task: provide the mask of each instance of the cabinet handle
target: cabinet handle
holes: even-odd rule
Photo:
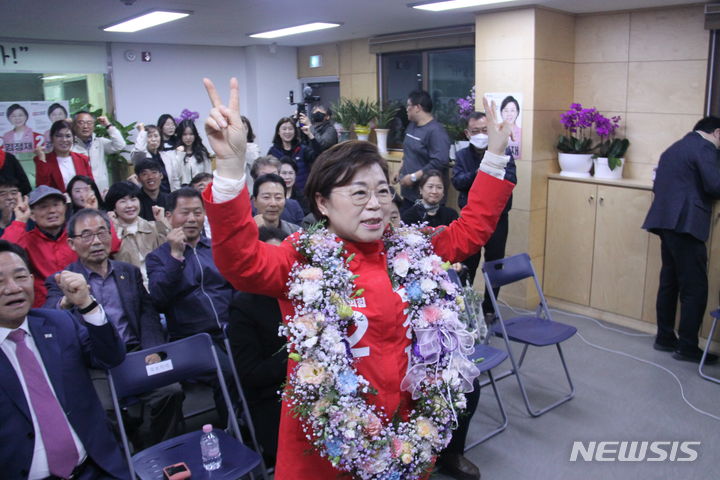
[[[592,195],[590,195],[588,199],[588,203],[592,203],[594,199],[594,196]]]
[[[599,200],[599,204],[602,205],[604,201],[604,197],[600,197]]]

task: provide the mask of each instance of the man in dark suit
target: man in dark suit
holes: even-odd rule
[[[93,209],[82,209],[69,219],[67,228],[70,248],[77,253],[79,260],[69,265],[65,270],[86,280],[94,297],[103,308],[109,320],[118,330],[128,352],[164,344],[165,337],[159,317],[143,284],[140,269],[130,264],[109,259],[111,242],[110,221],[105,214]],[[180,433],[176,430],[183,421],[182,408],[184,394],[179,384],[174,384],[140,395],[149,415],[148,432],[133,431],[133,443],[136,448],[143,448],[175,436]],[[93,382],[105,409],[112,413],[113,407],[105,371],[91,371]],[[51,274],[46,281],[48,291],[47,308],[68,308],[66,297]],[[148,364],[160,361],[159,355],[154,354],[145,359]],[[114,419],[114,414],[110,413],[109,418]]]
[[[108,322],[103,310],[90,296],[88,285],[83,278],[62,274],[58,278],[58,285],[70,302],[77,305],[82,319],[68,312],[42,309],[30,309],[34,299],[33,279],[24,249],[0,239],[0,385],[0,407],[2,414],[0,425],[0,476],[10,479],[75,478],[85,480],[104,478],[128,479],[129,472],[106,420],[105,414],[90,380],[88,368],[111,368],[121,363],[125,355],[124,345],[112,323]]]
[[[698,335],[705,312],[708,297],[707,254],[705,243],[709,235],[712,205],[713,200],[720,198],[720,161],[717,154],[720,143],[720,117],[705,117],[696,124],[693,131],[669,147],[660,157],[653,189],[654,198],[642,228],[660,236],[662,263],[656,306],[658,330],[654,346],[657,350],[674,352],[673,357],[679,360],[699,362],[703,353],[698,347]],[[681,303],[680,320],[677,337],[674,330],[678,295]],[[707,354],[706,363],[717,362],[717,355]]]

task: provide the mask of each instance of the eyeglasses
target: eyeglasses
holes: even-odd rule
[[[90,191],[92,187],[88,186],[83,186],[85,187],[73,187],[72,192],[73,193],[86,193]]]
[[[96,232],[84,231],[80,234],[70,238],[80,239],[84,243],[91,243],[96,236],[102,242],[108,241],[111,236],[110,231],[103,229]]]
[[[349,191],[334,190],[335,192],[349,197],[354,206],[363,206],[367,204],[373,194],[380,204],[386,204],[391,202],[395,195],[395,191],[388,187],[381,187],[376,190],[368,190],[360,188]]]
[[[74,135],[70,134],[56,134],[55,133],[54,138],[63,139],[72,139]]]
[[[84,126],[92,126],[96,123],[95,122],[94,120],[90,120],[84,121],[78,120],[75,122],[77,125]]]

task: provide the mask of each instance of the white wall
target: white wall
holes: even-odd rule
[[[288,91],[293,89],[295,99],[302,98],[301,91],[297,76],[297,49],[293,47],[277,47],[272,50],[267,46],[245,46],[246,60],[246,84],[248,92],[248,102],[241,105],[241,109],[251,121],[262,155],[268,150],[271,144],[276,124],[281,117],[288,116],[295,112],[295,107],[288,104]]]
[[[277,47],[273,54],[267,46],[247,47],[223,47],[126,44],[117,43],[111,45],[113,71],[112,77],[117,118],[123,123],[138,121],[154,124],[161,113],[170,113],[177,117],[184,108],[200,113],[200,119],[195,123],[202,133],[202,123],[211,107],[202,83],[202,77],[210,77],[215,83],[223,100],[227,100],[229,78],[236,75],[240,83],[241,113],[250,119],[263,154],[269,147],[277,120],[293,111],[286,99],[289,90],[294,89],[297,98],[299,89],[295,48]],[[137,59],[131,63],[125,59],[126,50],[134,50],[137,54]],[[141,62],[141,51],[151,51],[152,62]]]
[[[148,124],[154,124],[162,113],[170,113],[177,118],[184,108],[200,113],[200,118],[195,124],[202,133],[202,123],[210,108],[210,104],[202,82],[202,77],[208,77],[214,80],[223,99],[228,100],[228,81],[231,76],[245,77],[245,55],[241,47],[220,47],[128,44],[116,43],[111,45],[113,89],[117,119],[123,123],[138,121]],[[127,50],[132,50],[137,53],[137,58],[131,62],[124,57]],[[152,62],[142,62],[140,56],[143,51],[150,51]],[[241,103],[246,100],[247,91],[241,88]]]

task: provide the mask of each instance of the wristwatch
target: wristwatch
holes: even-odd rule
[[[417,177],[415,173],[411,173],[410,176],[410,178],[413,183],[417,182]]]
[[[90,304],[84,308],[79,308],[78,306],[78,312],[83,315],[88,313],[95,309],[99,304],[98,303],[95,298],[91,295],[90,298],[92,300]]]

